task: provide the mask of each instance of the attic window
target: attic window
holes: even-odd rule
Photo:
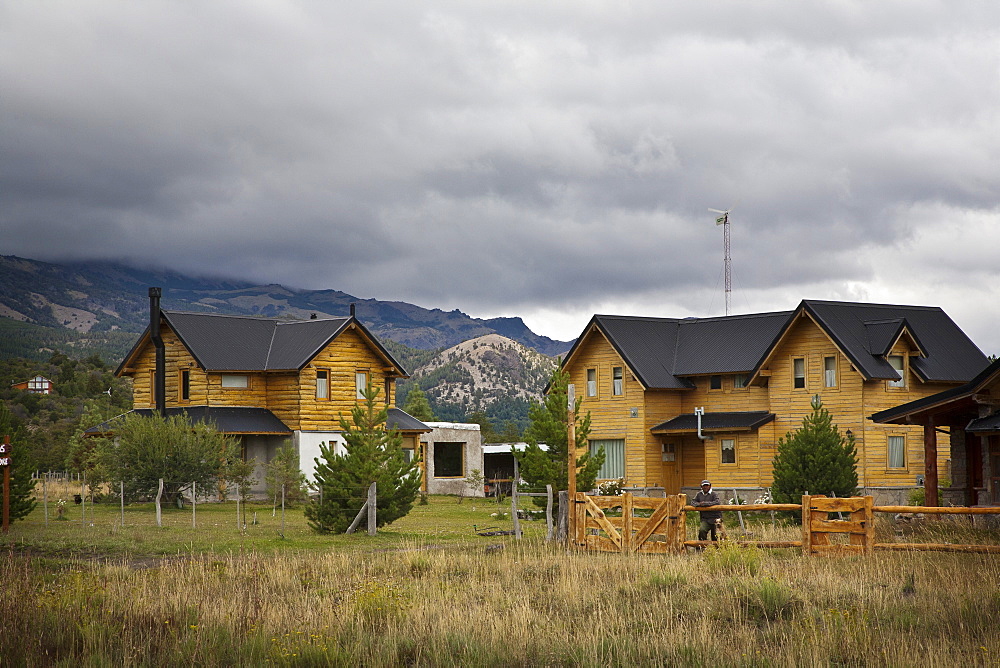
[[[903,355],[888,355],[888,361],[894,370],[899,374],[900,378],[899,380],[892,380],[888,381],[887,386],[891,388],[906,388],[905,359]]]
[[[223,388],[232,389],[244,389],[249,387],[249,378],[247,375],[223,374],[221,378],[221,384]]]
[[[793,388],[798,389],[803,389],[806,387],[805,366],[805,358],[795,358],[793,361]]]
[[[620,396],[623,394],[623,367],[613,367],[613,395]]]
[[[597,397],[597,380],[596,369],[587,369],[587,397]]]
[[[733,376],[733,385],[734,389],[745,389],[747,386],[748,374],[737,374]]]
[[[325,369],[318,369],[316,373],[316,399],[329,399],[329,372]]]
[[[722,390],[722,375],[712,375],[710,378],[709,390]]]
[[[360,371],[356,373],[356,398],[359,400],[365,400],[364,393],[366,390],[368,383],[368,375],[367,371]]]

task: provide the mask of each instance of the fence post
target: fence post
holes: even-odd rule
[[[368,499],[367,503],[368,507],[368,532],[370,536],[375,536],[377,527],[376,528],[377,491],[375,482],[372,482],[368,490]]]
[[[519,540],[522,536],[518,515],[518,491],[519,469],[517,458],[514,458],[514,474],[512,483],[511,500],[511,512],[513,523],[514,536]]]
[[[687,502],[687,497],[683,494],[668,496],[669,504],[667,522],[667,542],[670,550],[679,553],[683,553],[685,549],[684,542],[686,538],[686,513],[683,509]]]
[[[156,520],[157,526],[162,527],[161,507],[161,498],[163,490],[163,479],[159,478],[158,489],[157,495],[155,500]]]
[[[47,482],[49,475],[47,471],[42,479],[43,481],[43,507],[44,513],[45,525],[47,528],[48,522],[47,492]]]
[[[623,495],[622,512],[621,547],[622,554],[632,551],[634,510],[633,499],[633,493],[627,492]]]
[[[281,492],[281,506],[282,510],[281,519],[281,528],[282,526],[281,534],[284,539],[285,532],[285,484],[283,481]]]
[[[558,491],[559,504],[557,516],[556,539],[557,542],[566,542],[568,538],[568,522],[570,506],[568,491]]]
[[[124,527],[124,485],[123,481],[120,481],[120,499],[121,521],[121,526]]]
[[[242,525],[240,515],[240,487],[237,482],[234,486],[235,486],[236,499],[236,508],[237,526],[238,530],[242,531]]]
[[[196,528],[196,481],[192,481],[192,528]]]
[[[81,495],[80,493],[81,501],[81,522],[85,527],[85,508],[86,504],[85,491],[85,475],[81,475]]]
[[[553,490],[551,484],[546,484],[546,491],[547,500],[546,507],[546,524],[547,530],[546,537],[546,541],[550,541],[553,539],[554,533],[552,510],[553,504]]]

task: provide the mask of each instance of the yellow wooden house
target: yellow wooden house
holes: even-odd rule
[[[431,429],[394,406],[396,380],[408,377],[406,371],[353,314],[348,317],[293,320],[208,314],[160,310],[156,288],[151,291],[151,322],[117,369],[116,375],[132,377],[135,412],[187,413],[190,419],[213,422],[220,431],[239,438],[245,459],[256,458],[258,465],[257,478],[263,481],[263,467],[283,443],[291,442],[298,451],[302,471],[311,477],[322,444],[344,445],[339,420],[349,416],[368,383],[381,389],[381,396],[389,410],[388,426],[400,431],[410,458],[418,455],[419,436]]]
[[[818,395],[842,432],[853,434],[857,444],[859,485],[885,498],[898,498],[921,481],[924,469],[922,428],[876,424],[866,418],[873,413],[968,382],[989,363],[986,357],[941,308],[887,305],[806,300],[791,311],[708,318],[661,318],[594,315],[563,362],[584,411],[591,414],[590,450],[604,447],[607,458],[600,479],[624,478],[628,486],[663,489],[668,494],[697,489],[701,479],[709,478],[717,488],[764,489],[771,484],[772,461],[779,438],[801,426],[814,395]],[[947,453],[941,453],[940,466],[947,466]]]

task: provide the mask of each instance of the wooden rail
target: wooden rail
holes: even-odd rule
[[[1000,545],[921,544],[917,543],[875,543],[874,513],[958,515],[1000,515],[1000,507],[990,508],[894,506],[874,506],[873,497],[830,498],[817,495],[802,497],[802,504],[722,504],[711,507],[715,511],[799,511],[802,517],[802,540],[780,541],[734,540],[734,544],[767,548],[799,548],[807,555],[836,554],[871,554],[874,550],[894,551],[911,550],[1000,553]],[[686,513],[704,510],[687,504],[687,496],[679,495],[662,498],[635,497],[630,493],[613,497],[598,497],[576,492],[571,511],[574,515],[573,532],[569,539],[572,547],[587,550],[622,552],[678,553],[689,547],[712,546],[713,541],[686,540]],[[635,510],[651,510],[649,517],[637,516]],[[832,535],[847,536],[838,542],[831,541]],[[620,514],[608,515],[605,510],[620,509]],[[840,515],[839,519],[829,519],[834,512]]]

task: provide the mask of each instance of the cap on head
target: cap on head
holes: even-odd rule
[[[704,480],[701,482],[701,486],[705,486],[706,485],[711,486],[711,482],[708,480]]]

